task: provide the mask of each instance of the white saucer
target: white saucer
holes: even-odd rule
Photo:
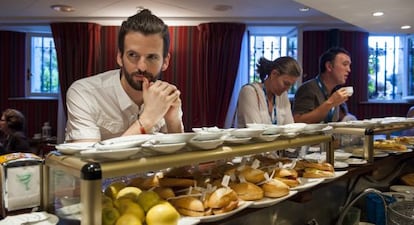
[[[252,138],[252,137],[241,138],[237,138],[232,136],[226,136],[223,138],[226,143],[240,144],[249,142]]]
[[[238,129],[234,129],[230,131],[229,130],[230,135],[235,137],[238,138],[248,138],[257,137],[261,135],[265,130],[264,128],[236,128]]]
[[[322,178],[325,180],[321,183],[325,183],[336,179],[343,176],[344,175],[349,171],[346,170],[344,171],[335,171],[335,175],[332,177],[328,177]]]
[[[84,150],[93,149],[93,144],[94,146],[95,142],[78,142],[74,143],[65,143],[57,145],[55,147],[58,151],[64,154],[69,154],[69,155],[77,153]]]
[[[339,169],[341,169],[349,167],[349,164],[345,162],[339,161],[335,161],[334,164],[334,168]]]
[[[224,140],[220,139],[210,140],[199,140],[193,139],[188,143],[193,146],[200,149],[204,149],[206,150],[210,149],[214,149],[223,144]]]
[[[219,139],[225,134],[222,132],[197,132],[196,136],[189,141],[200,141],[215,140]]]
[[[323,182],[325,180],[322,178],[307,178],[299,177],[300,184],[298,186],[290,188],[290,190],[296,190],[300,192],[306,190]]]
[[[94,145],[95,148],[99,150],[103,150],[122,149],[136,147],[138,147],[143,143],[153,137],[153,135],[146,135],[140,134],[142,135],[132,135],[113,138],[104,140],[99,142]]]
[[[282,134],[261,134],[261,135],[257,137],[255,137],[259,140],[268,142],[273,141],[281,135]]]
[[[253,203],[248,207],[251,208],[262,208],[271,206],[283,201],[284,200],[289,198],[298,193],[298,191],[294,191],[290,190],[288,195],[277,198],[273,198],[265,197],[259,200],[253,201]]]
[[[283,129],[283,127],[282,125],[270,124],[250,123],[248,123],[245,125],[249,128],[255,128],[264,129],[264,132],[261,134],[267,135],[271,135],[280,133]]]
[[[286,133],[282,133],[280,134],[284,137],[291,138],[295,137],[299,135],[299,132],[290,132]]]
[[[153,135],[149,141],[156,144],[177,144],[186,143],[189,141],[197,135],[197,133],[193,132],[188,132],[184,133],[169,133],[167,134],[159,133],[155,135]]]
[[[390,190],[397,192],[410,194],[414,194],[414,186],[402,185],[392,185],[391,187],[390,185]]]
[[[213,222],[227,218],[237,213],[250,206],[253,203],[250,201],[244,201],[240,200],[237,208],[233,210],[222,214],[205,216],[197,217],[191,217],[199,220],[202,222]]]
[[[359,158],[349,158],[346,160],[344,161],[350,165],[362,165],[367,163],[367,160]]]
[[[150,149],[157,152],[164,153],[173,153],[183,148],[186,144],[185,142],[180,143],[166,144],[152,144],[151,142],[147,142],[143,144],[142,143],[142,147]]]
[[[177,225],[195,225],[201,222],[199,221],[201,220],[193,218],[189,217],[181,217],[179,220]]]

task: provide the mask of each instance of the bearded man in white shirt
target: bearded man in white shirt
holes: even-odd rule
[[[67,100],[68,118],[65,138],[67,142],[88,141],[97,141],[120,136],[143,134],[156,132],[175,133],[183,132],[182,114],[180,92],[177,87],[167,82],[159,80],[161,72],[166,70],[169,65],[170,55],[168,51],[170,39],[168,27],[163,21],[148,10],[144,9],[123,22],[118,37],[118,45],[117,62],[121,69],[108,71],[97,75],[81,79],[72,84],[67,93]]]

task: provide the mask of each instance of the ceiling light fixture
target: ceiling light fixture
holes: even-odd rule
[[[298,11],[303,12],[307,12],[311,9],[308,7],[302,7],[298,9],[300,10]]]
[[[380,11],[376,11],[378,12],[374,12],[372,15],[375,17],[383,16],[384,14],[384,12]]]
[[[66,5],[51,5],[50,7],[54,10],[60,12],[72,12],[76,10],[71,6],[67,5]]]
[[[401,26],[401,29],[406,30],[406,29],[410,29],[412,27],[409,25],[405,25]]]

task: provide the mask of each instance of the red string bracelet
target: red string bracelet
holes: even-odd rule
[[[140,120],[138,118],[138,122],[140,126],[140,130],[141,134],[146,134],[145,128],[144,127]]]

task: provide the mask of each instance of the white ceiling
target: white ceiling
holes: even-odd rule
[[[149,9],[162,18],[170,25],[195,25],[206,22],[241,22],[249,24],[293,26],[298,26],[304,29],[319,27],[359,29],[375,33],[413,33],[413,28],[405,31],[400,30],[401,25],[408,24],[414,27],[414,18],[413,13],[408,12],[414,8],[414,0],[139,0],[16,0],[12,1],[0,0],[0,29],[22,29],[36,31],[47,30],[49,22],[93,22],[105,25],[118,25],[127,17],[134,14],[140,6]],[[74,12],[66,13],[53,11],[49,6],[53,4],[61,4],[70,5],[76,8]],[[376,10],[382,10],[386,13],[383,18],[373,18],[370,13]],[[309,12],[301,12],[297,9],[305,5],[311,8]],[[224,5],[232,8],[224,11],[216,9]]]

